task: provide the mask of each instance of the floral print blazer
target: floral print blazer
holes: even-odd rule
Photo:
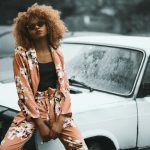
[[[31,49],[27,50],[25,48],[18,46],[15,50],[13,62],[14,76],[19,99],[18,103],[21,109],[26,118],[30,119],[31,118],[36,118],[40,117],[40,114],[37,105],[35,101],[35,95],[37,91],[40,78],[39,73],[39,68],[37,59],[36,50],[35,49]],[[67,75],[64,69],[64,61],[62,53],[57,49],[51,49],[52,58],[54,62],[58,79],[58,89],[63,97],[61,103],[61,109],[60,114],[71,114],[71,103],[69,91],[69,83],[67,77]]]

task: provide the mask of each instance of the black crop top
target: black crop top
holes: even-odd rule
[[[38,91],[44,91],[48,89],[48,87],[56,88],[57,78],[56,70],[55,67],[54,62],[50,62],[48,63],[38,63],[39,65],[40,78],[40,82],[38,87]]]

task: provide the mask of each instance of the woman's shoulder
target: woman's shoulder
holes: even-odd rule
[[[26,52],[27,51],[24,47],[20,46],[17,46],[14,50],[15,54],[18,54],[16,53],[21,54],[22,54]]]
[[[26,54],[26,49],[25,48],[21,46],[17,46],[14,50],[14,55],[20,57],[21,56],[25,56],[26,55],[25,52]]]
[[[63,57],[63,55],[62,51],[60,47],[56,47],[58,48],[53,48],[53,49],[59,56]]]
[[[15,52],[20,53],[22,53],[26,51],[26,49],[25,48],[21,46],[17,46],[15,49]]]

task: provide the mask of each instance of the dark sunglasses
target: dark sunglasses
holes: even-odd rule
[[[27,25],[27,28],[30,30],[35,30],[36,26],[41,27],[45,24],[45,21],[44,20],[40,20],[35,24],[31,24]]]

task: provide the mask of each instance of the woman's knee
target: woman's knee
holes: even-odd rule
[[[0,150],[12,150],[14,149],[10,149],[8,146],[4,145],[0,145]]]
[[[0,146],[0,150],[21,150],[22,149],[22,145],[21,144],[17,144],[9,143],[10,142],[2,144]]]

